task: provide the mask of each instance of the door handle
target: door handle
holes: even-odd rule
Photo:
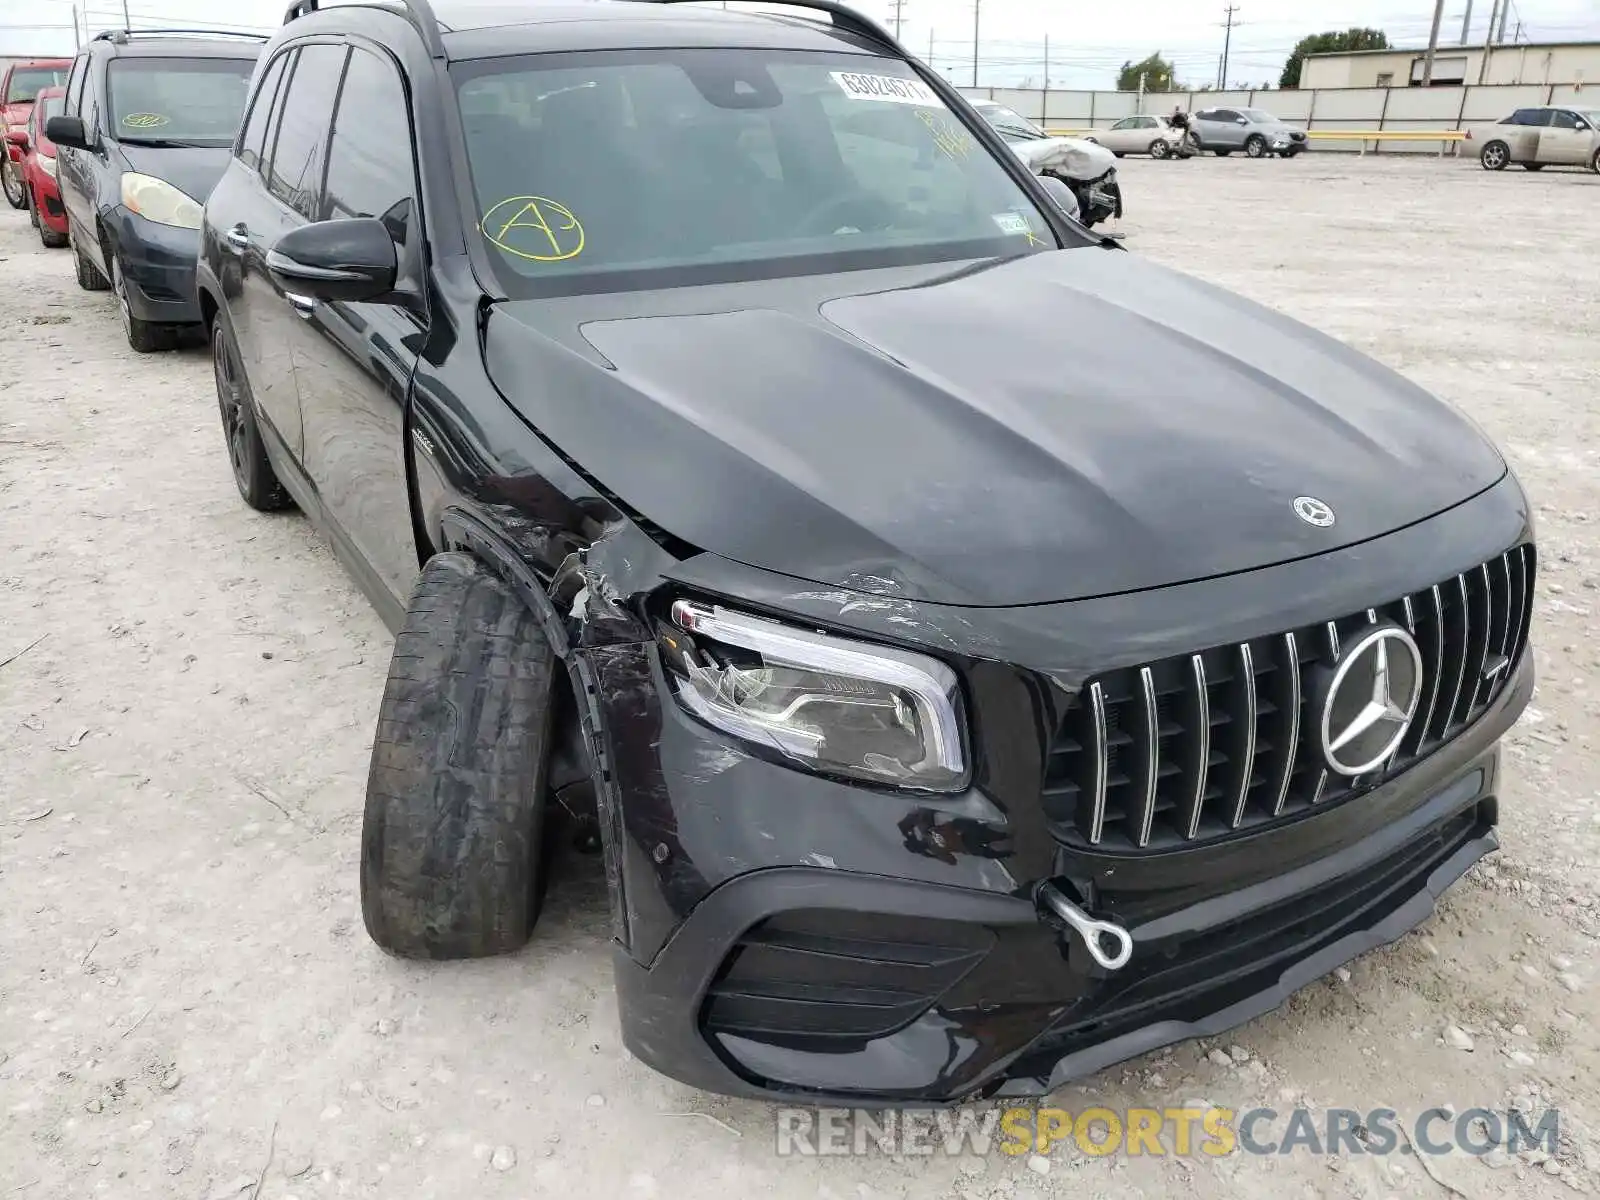
[[[226,239],[230,245],[239,250],[246,250],[250,245],[250,238],[247,228],[241,225],[237,225],[227,231],[225,235]]]

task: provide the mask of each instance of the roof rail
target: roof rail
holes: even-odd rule
[[[395,0],[394,3],[364,3],[342,4],[337,7],[362,7],[377,8],[402,15],[419,33],[431,57],[442,60],[447,57],[440,33],[440,23],[428,0]],[[320,11],[320,0],[294,0],[285,11],[284,24],[288,24],[298,18]]]
[[[887,29],[860,12],[834,0],[771,0],[776,3],[828,13],[834,26],[889,46],[902,54],[907,53]],[[634,2],[663,4],[695,3],[696,0],[634,0]]]
[[[133,29],[125,28],[105,30],[95,35],[91,40],[96,41],[105,40],[120,44],[126,43],[131,37],[200,35],[244,38],[259,41],[267,40],[266,35],[244,31],[207,28],[149,28]]]

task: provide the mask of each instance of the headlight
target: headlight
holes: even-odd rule
[[[57,167],[56,160],[53,156],[49,156],[42,154],[36,154],[35,159],[40,170],[53,179],[56,178]]]
[[[671,607],[673,625],[662,630],[659,642],[672,687],[683,706],[706,723],[754,745],[773,748],[812,770],[920,790],[953,791],[965,785],[967,773],[958,680],[949,667],[924,655],[842,639],[711,606],[680,600]]]
[[[202,210],[201,204],[164,180],[136,173],[126,173],[121,176],[122,204],[131,211],[157,223],[188,229],[200,229]]]

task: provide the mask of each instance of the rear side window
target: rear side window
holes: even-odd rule
[[[1541,127],[1548,124],[1549,116],[1548,111],[1537,109],[1524,109],[1515,111],[1511,120],[1512,124],[1531,127]]]
[[[382,219],[397,243],[405,245],[412,220],[412,201],[415,177],[411,130],[404,86],[395,65],[366,50],[354,49],[351,54],[328,152],[325,195],[319,219],[374,217]]]
[[[250,112],[241,136],[238,157],[243,164],[254,169],[259,169],[264,149],[267,124],[289,55],[284,53],[275,58],[267,70],[252,102]]]
[[[321,187],[325,153],[347,52],[344,46],[312,45],[302,48],[287,85],[286,95],[280,110],[268,178],[269,192],[308,220],[313,219]]]

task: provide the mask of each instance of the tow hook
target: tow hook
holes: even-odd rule
[[[1038,901],[1078,933],[1091,957],[1104,969],[1112,971],[1119,970],[1127,964],[1133,954],[1133,938],[1121,925],[1092,918],[1051,883],[1046,881],[1040,887],[1037,894]],[[1105,941],[1109,941],[1115,948],[1113,953],[1107,953]]]

